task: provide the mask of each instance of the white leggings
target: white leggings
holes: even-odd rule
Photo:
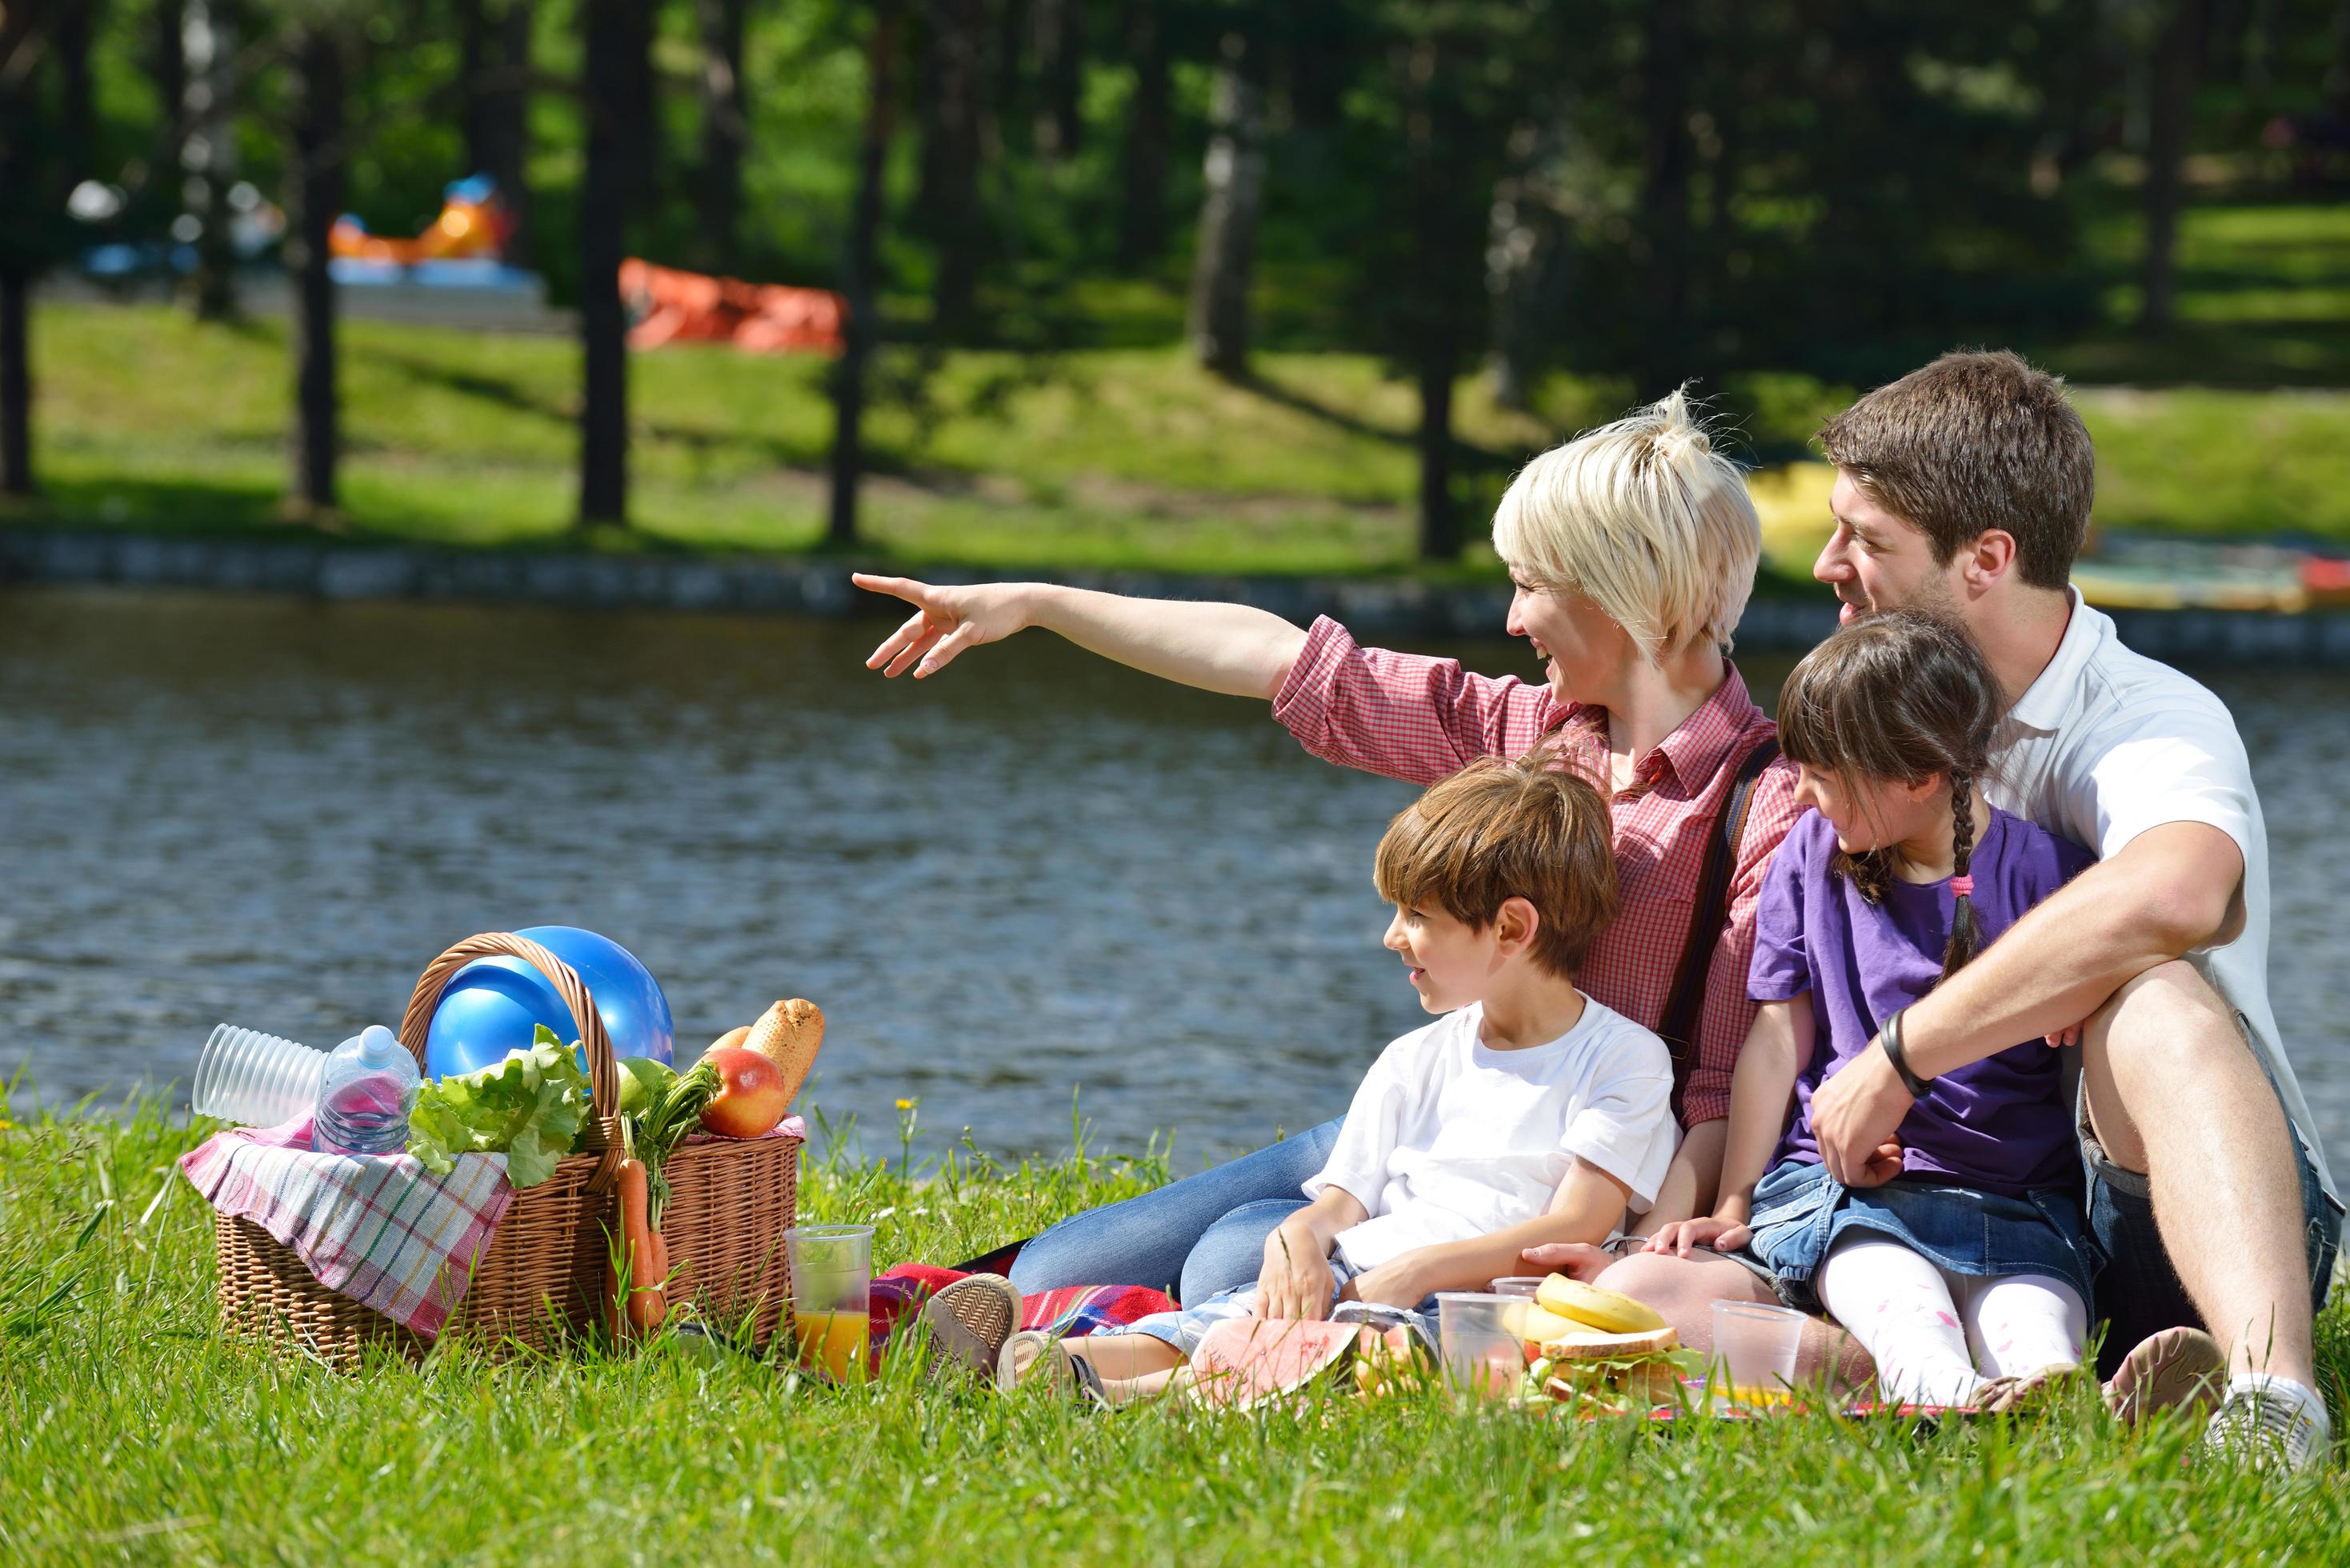
[[[1987,1277],[1951,1274],[1904,1245],[1866,1233],[1849,1233],[1835,1243],[1816,1276],[1819,1297],[1841,1324],[1866,1346],[1875,1360],[1881,1398],[1890,1403],[1954,1406],[1969,1404],[1991,1377],[2024,1375],[2050,1366],[2077,1366],[2086,1334],[2086,1305],[2074,1287],[2051,1275],[2033,1273]]]

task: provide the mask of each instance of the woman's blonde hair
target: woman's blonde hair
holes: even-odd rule
[[[1532,587],[1579,591],[1625,628],[1651,664],[1703,639],[1727,649],[1750,595],[1760,556],[1759,521],[1739,466],[1715,451],[1708,431],[1680,390],[1542,454],[1520,471],[1500,503],[1493,523],[1493,547],[1514,574]]]

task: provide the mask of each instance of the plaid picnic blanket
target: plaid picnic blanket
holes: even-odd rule
[[[1078,1336],[1122,1328],[1149,1314],[1174,1311],[1177,1303],[1165,1293],[1134,1285],[1071,1286],[1024,1296],[1021,1328],[1042,1330],[1058,1336]],[[874,1279],[868,1301],[869,1334],[875,1368],[889,1335],[901,1323],[912,1320],[933,1293],[953,1281],[966,1277],[965,1271],[920,1264],[899,1264]]]
[[[180,1159],[183,1174],[218,1211],[252,1220],[294,1251],[319,1282],[427,1337],[437,1335],[460,1303],[514,1198],[503,1155],[460,1154],[449,1177],[436,1179],[409,1154],[359,1158],[313,1152],[310,1120],[307,1116],[278,1127],[224,1130]]]

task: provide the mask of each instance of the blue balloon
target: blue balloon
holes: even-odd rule
[[[473,961],[452,977],[445,988],[428,1030],[425,1070],[432,1078],[468,1073],[500,1062],[512,1051],[531,1047],[536,1025],[544,1024],[569,1042],[580,1033],[559,992],[538,971],[520,959],[494,957]],[[548,949],[576,970],[592,995],[618,1056],[673,1061],[673,1019],[659,983],[634,956],[608,939],[577,928],[551,926],[526,929],[516,933]]]

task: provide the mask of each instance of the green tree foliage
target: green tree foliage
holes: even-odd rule
[[[603,274],[614,244],[654,261],[856,291],[871,300],[874,399],[921,398],[905,366],[947,345],[1043,349],[1179,342],[1197,255],[1221,209],[1202,197],[1228,40],[1243,39],[1263,169],[1242,285],[1224,297],[1220,331],[1252,348],[1376,350],[1422,394],[1423,543],[1448,554],[1455,500],[1491,480],[1491,462],[1450,436],[1453,377],[1486,358],[1504,401],[1527,400],[1553,370],[1603,376],[1628,399],[1695,379],[1714,394],[1761,370],[1868,382],[1960,340],[2053,341],[2109,307],[2085,241],[2086,206],[2117,177],[2149,220],[2145,319],[2163,320],[2168,234],[2197,156],[2220,151],[2300,181],[2346,177],[2329,143],[2350,103],[2350,5],[2324,0],[897,0],[897,137],[870,162],[875,0],[380,0],[354,20],[338,196],[380,233],[415,233],[434,218],[444,184],[488,163],[529,206],[531,254],[561,305],[590,304],[611,337]],[[78,241],[59,228],[66,164],[129,193],[108,237],[161,242],[180,212],[191,67],[175,42],[190,0],[26,0],[41,62],[0,81],[0,156],[43,161],[42,176],[5,181],[6,275],[23,278]],[[307,0],[203,0],[235,24],[234,101],[225,107],[238,178],[284,194],[301,78],[283,47]],[[630,42],[589,79],[596,7],[627,17]],[[596,218],[598,287],[583,286],[582,218]],[[87,37],[85,91],[59,64]],[[591,159],[592,127],[627,130]]]

